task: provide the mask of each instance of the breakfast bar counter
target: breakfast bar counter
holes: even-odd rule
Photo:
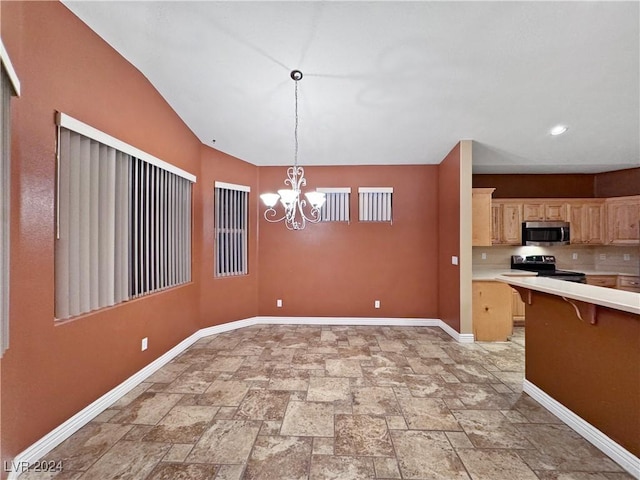
[[[496,280],[506,282],[516,289],[521,288],[556,295],[561,297],[619,310],[640,315],[640,294],[621,290],[559,280],[546,277],[516,277],[504,275],[497,275]]]
[[[548,278],[497,276],[497,280],[506,283],[519,292],[526,308],[525,338],[525,373],[524,390],[634,475],[640,477],[640,358],[640,294],[636,293]]]

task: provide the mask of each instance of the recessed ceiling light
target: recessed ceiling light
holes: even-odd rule
[[[554,136],[560,135],[566,132],[568,128],[567,126],[563,125],[557,125],[550,130],[550,134]]]

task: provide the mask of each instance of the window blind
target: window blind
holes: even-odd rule
[[[149,162],[63,126],[59,128],[58,161],[57,238],[55,252],[55,282],[56,294],[55,315],[57,319],[66,319],[101,308],[111,306],[132,298],[188,282],[191,277],[191,181],[183,176],[164,169],[164,162]]]
[[[215,182],[214,208],[215,212],[215,277],[243,275],[248,273],[248,204],[250,188],[246,186],[238,185],[222,182]]]
[[[0,256],[0,358],[9,345],[9,287],[10,283],[9,274],[10,252],[10,226],[11,220],[10,216],[11,166],[10,127],[11,117],[10,113],[11,97],[19,95],[19,83],[3,45],[0,40],[0,171],[0,245],[1,249]]]
[[[359,220],[365,222],[392,222],[392,201],[393,187],[359,187]]]
[[[191,182],[134,157],[131,166],[131,185],[132,215],[130,220],[132,269],[130,290],[133,297],[178,285],[190,281],[191,273]],[[122,237],[122,247],[124,251],[126,238]]]
[[[350,222],[350,196],[351,188],[347,187],[321,187],[316,189],[316,191],[325,193],[325,202],[321,209],[321,221],[326,222]]]

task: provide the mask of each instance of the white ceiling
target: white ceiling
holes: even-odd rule
[[[298,68],[306,75],[300,83],[300,164],[307,165],[382,164],[438,164],[460,139],[474,139],[474,173],[591,173],[640,166],[640,2],[312,2],[182,2],[78,2],[64,1],[71,10],[135,66],[139,68],[202,142],[218,149],[256,165],[285,165],[293,163],[294,85],[288,74]],[[560,123],[570,126],[566,134],[552,138],[548,129]]]

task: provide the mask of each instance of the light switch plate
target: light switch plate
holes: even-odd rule
[[[452,256],[451,259],[452,264],[454,265],[458,265],[458,257],[456,256]]]

